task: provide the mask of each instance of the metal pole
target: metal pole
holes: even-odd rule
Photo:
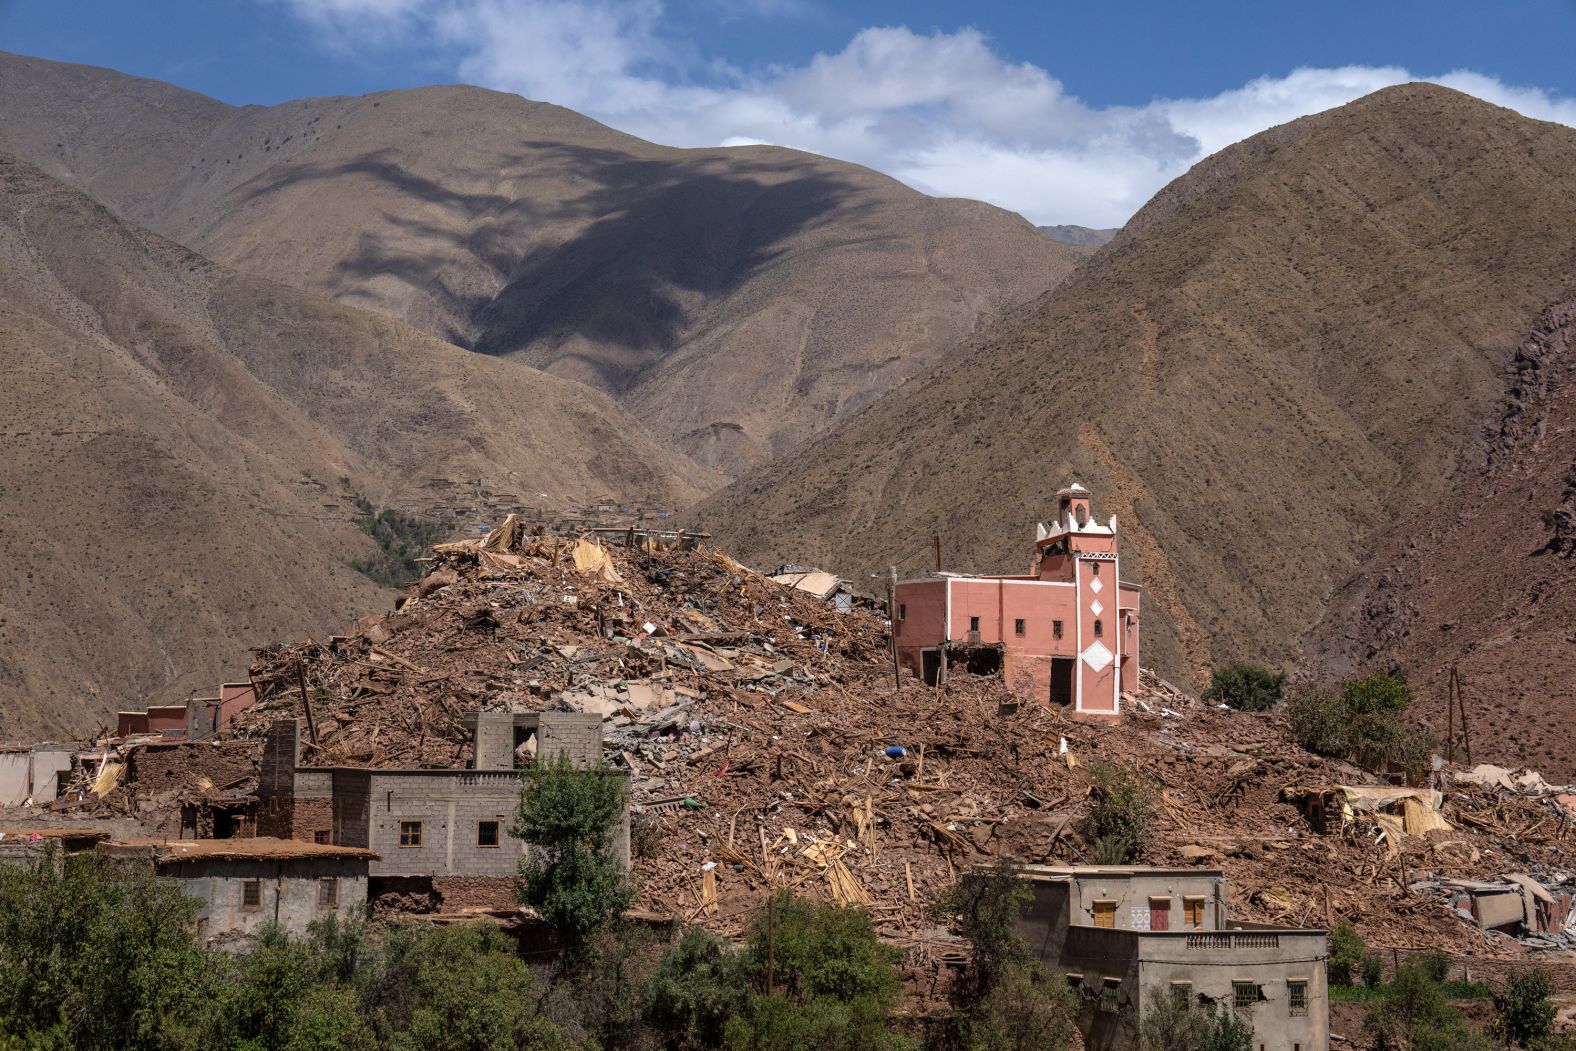
[[[897,576],[895,566],[889,566],[888,597],[888,606],[889,620],[891,627],[890,633],[891,651],[894,673],[894,687],[895,693],[900,693],[901,687],[901,675],[896,636],[898,628],[898,609],[896,603],[896,592]]]

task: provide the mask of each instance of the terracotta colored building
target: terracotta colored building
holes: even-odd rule
[[[1136,691],[1138,685],[1141,587],[1121,580],[1116,518],[1103,525],[1093,519],[1090,492],[1076,483],[1057,492],[1057,517],[1050,527],[1040,524],[1029,573],[1022,575],[974,576],[946,573],[896,584],[894,628],[899,658],[931,685],[961,664],[974,673],[1002,672],[1008,687],[1024,696],[1090,714],[1119,715],[1122,691]]]

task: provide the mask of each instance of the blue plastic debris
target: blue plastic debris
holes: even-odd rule
[[[885,748],[885,755],[895,759],[902,758],[906,755],[905,747],[896,745]]]

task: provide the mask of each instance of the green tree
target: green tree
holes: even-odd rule
[[[0,1033],[41,1046],[58,1045],[84,1049],[154,1049],[189,1044],[205,956],[195,945],[195,914],[199,904],[171,882],[158,879],[147,865],[112,866],[96,857],[63,858],[51,849],[27,867],[0,867]]]
[[[741,952],[717,935],[698,927],[689,928],[666,954],[642,996],[642,1013],[646,1022],[672,1050],[715,1047],[721,1045],[729,1019],[744,1014],[749,1001],[746,980],[746,962]]]
[[[1271,711],[1281,699],[1287,676],[1249,663],[1233,663],[1212,670],[1210,684],[1201,698],[1207,702],[1226,705],[1238,711],[1259,712]]]
[[[1290,725],[1291,737],[1300,747],[1319,755],[1344,758],[1348,754],[1350,746],[1350,727],[1345,718],[1343,705],[1337,692],[1325,686],[1314,684],[1302,684],[1293,689],[1285,704],[1284,711]]]
[[[1091,765],[1089,777],[1096,790],[1095,802],[1089,814],[1087,827],[1096,862],[1100,864],[1128,864],[1137,859],[1149,841],[1153,811],[1151,784],[1134,771],[1111,762],[1098,762]]]
[[[418,560],[443,536],[442,526],[390,509],[379,509],[358,493],[354,498],[357,525],[378,545],[378,555],[372,558],[351,561],[352,568],[385,587],[402,588],[422,576],[423,566]]]
[[[633,898],[633,887],[613,847],[626,805],[627,789],[619,773],[602,767],[577,768],[563,753],[527,768],[511,834],[529,845],[519,869],[518,892],[520,899],[554,928],[566,945],[579,945],[590,935],[618,919]]]
[[[821,1051],[852,1051],[865,1048],[892,1051],[908,1047],[908,1041],[889,1030],[888,1023],[900,986],[894,969],[899,953],[879,941],[867,914],[860,910],[815,904],[782,893],[754,919],[745,953],[746,970],[755,991],[746,1014],[733,1018],[726,1027],[725,1043],[742,1051],[800,1051],[811,1046]]]
[[[403,1051],[547,1051],[567,1046],[556,1026],[535,1011],[541,991],[505,936],[494,928],[476,923],[439,928],[423,935],[410,949],[414,997],[407,1030],[395,1043]]]
[[[1403,718],[1414,694],[1400,675],[1384,673],[1345,682],[1337,693],[1320,686],[1305,686],[1295,690],[1284,706],[1293,740],[1309,751],[1354,762],[1370,769],[1398,768],[1415,777],[1421,774],[1436,743],[1426,732],[1406,728]]]
[[[1495,1044],[1484,1034],[1473,1028],[1449,1001],[1442,985],[1434,976],[1434,967],[1429,960],[1414,960],[1400,966],[1365,1019],[1363,1028],[1379,1051],[1486,1051]]]
[[[1032,889],[1005,861],[989,871],[964,877],[937,905],[938,911],[953,919],[971,946],[970,965],[953,987],[957,1034],[956,1041],[961,1047],[975,1049],[1006,1048],[1051,1051],[1071,1046],[1078,1007],[1076,996],[1061,976],[1050,972],[1028,951],[1019,929],[1019,917],[1032,899]]]
[[[1513,976],[1505,993],[1495,995],[1494,1002],[1498,1017],[1497,1028],[1508,1041],[1525,1046],[1549,1036],[1553,1030],[1556,1009],[1551,1000],[1552,984],[1548,975],[1539,969]]]
[[[1327,973],[1330,984],[1342,987],[1348,987],[1354,984],[1360,972],[1366,951],[1365,941],[1349,921],[1342,919],[1335,924],[1328,937],[1328,948]]]
[[[1341,700],[1351,739],[1350,757],[1354,762],[1369,768],[1377,768],[1395,756],[1402,737],[1401,717],[1414,697],[1411,688],[1398,676],[1382,673],[1344,683],[1341,690]]]

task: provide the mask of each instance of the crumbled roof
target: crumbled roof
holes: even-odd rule
[[[44,839],[90,838],[97,840],[104,840],[110,838],[110,833],[102,829],[90,828],[20,828],[0,830],[0,843],[31,839],[35,836]]]

